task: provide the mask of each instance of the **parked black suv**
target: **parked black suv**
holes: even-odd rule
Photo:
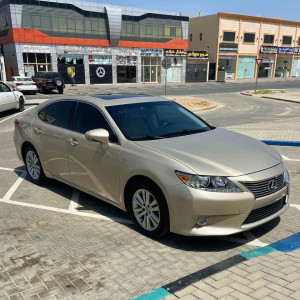
[[[42,93],[47,93],[48,91],[57,89],[60,94],[62,94],[65,87],[64,82],[60,73],[56,72],[37,72],[33,78],[32,76],[32,79],[37,85],[38,90]]]

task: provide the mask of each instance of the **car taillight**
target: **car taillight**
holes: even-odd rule
[[[15,128],[19,125],[19,121],[16,119],[14,122]]]
[[[47,85],[47,82],[45,78],[43,81],[43,85]]]
[[[65,82],[66,81],[62,80],[62,83],[65,84]]]
[[[20,86],[24,84],[22,83],[16,83],[16,86]]]
[[[32,82],[32,85],[36,85],[35,81],[33,84]]]

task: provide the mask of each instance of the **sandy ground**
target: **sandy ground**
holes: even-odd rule
[[[212,102],[195,97],[183,96],[166,96],[164,97],[174,101],[181,105],[190,110],[206,110],[214,107],[217,105],[213,102]]]

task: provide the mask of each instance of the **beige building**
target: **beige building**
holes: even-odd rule
[[[272,78],[277,77],[300,77],[300,22],[249,16],[225,13],[218,13],[214,15],[202,16],[190,18],[189,29],[189,50],[205,50],[209,52],[210,70],[209,80],[217,79],[218,72],[222,71],[226,71],[226,78],[239,79],[247,78],[264,77]],[[262,59],[261,65],[257,68],[255,63],[255,59]]]

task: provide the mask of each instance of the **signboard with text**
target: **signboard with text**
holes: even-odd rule
[[[186,57],[187,55],[187,50],[175,49],[165,49],[164,52],[164,56],[167,57]]]
[[[289,54],[293,55],[294,53],[294,47],[278,47],[278,54]]]
[[[278,50],[278,47],[276,46],[261,46],[260,49],[260,53],[269,54],[277,54]]]
[[[202,60],[208,60],[208,52],[206,51],[187,51],[187,59]]]
[[[220,43],[219,46],[219,51],[222,52],[237,52],[238,48],[238,44],[234,43]]]

